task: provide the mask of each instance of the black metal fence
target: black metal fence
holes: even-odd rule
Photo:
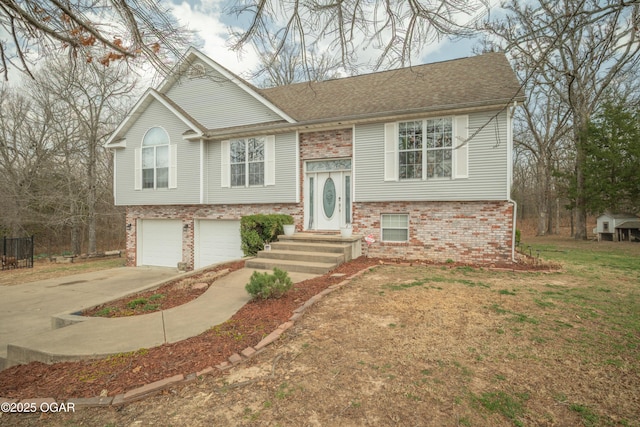
[[[34,236],[30,237],[22,238],[9,238],[3,237],[1,243],[0,251],[1,269],[3,270],[15,268],[33,268],[34,240]]]

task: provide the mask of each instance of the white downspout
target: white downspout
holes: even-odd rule
[[[513,170],[513,118],[517,105],[517,101],[514,101],[512,106],[507,109],[507,129],[508,151],[508,172],[507,183],[508,181],[507,190],[507,199],[513,206],[512,231],[512,247],[511,256],[512,262],[516,262],[516,256],[515,258],[516,248],[515,244],[516,238],[517,203],[517,202],[511,198],[511,190]]]

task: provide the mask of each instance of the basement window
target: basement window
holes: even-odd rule
[[[382,214],[381,219],[381,234],[383,242],[407,242],[409,239],[409,214]]]

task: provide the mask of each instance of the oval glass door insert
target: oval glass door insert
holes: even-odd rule
[[[323,206],[324,212],[327,218],[331,218],[335,212],[336,202],[336,190],[334,182],[330,176],[324,183],[323,192]]]

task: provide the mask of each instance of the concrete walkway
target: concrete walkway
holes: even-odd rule
[[[199,334],[211,327],[226,321],[250,299],[244,287],[254,270],[242,269],[216,280],[203,295],[187,304],[160,312],[123,318],[87,318],[71,315],[83,309],[103,303],[156,286],[179,277],[175,269],[138,267],[116,269],[78,275],[9,287],[0,287],[0,370],[13,365],[35,361],[49,363],[95,357],[153,347],[182,340]],[[289,273],[294,283],[317,276],[302,273]],[[52,329],[52,325],[60,324],[60,319],[79,322],[57,329]]]

